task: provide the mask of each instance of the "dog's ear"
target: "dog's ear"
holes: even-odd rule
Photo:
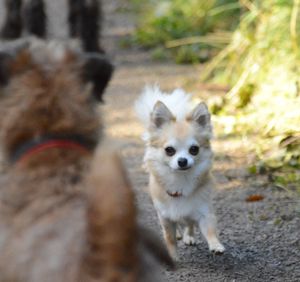
[[[5,86],[9,81],[11,77],[21,72],[27,68],[31,63],[31,57],[28,51],[29,41],[22,39],[20,40],[16,40],[12,42],[5,42],[3,47],[0,51],[0,87]]]
[[[174,120],[174,118],[172,114],[165,104],[160,101],[157,101],[155,105],[151,114],[151,119],[152,123],[156,128],[160,128],[161,127],[172,120]]]
[[[102,54],[98,53],[88,53],[84,55],[84,62],[83,71],[82,75],[85,82],[91,82],[93,87],[92,88],[92,92],[97,101],[103,102],[102,98],[104,91],[108,84],[112,76],[114,68],[110,62],[107,57]]]
[[[190,115],[189,119],[195,122],[200,126],[204,128],[209,127],[210,127],[211,123],[210,114],[207,106],[203,101],[196,106]]]
[[[10,79],[14,76],[22,73],[33,66],[34,64],[32,60],[31,56],[28,50],[24,49],[13,54],[10,52],[0,52],[0,87],[2,87],[8,84]]]

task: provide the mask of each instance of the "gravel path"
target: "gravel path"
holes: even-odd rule
[[[246,170],[246,150],[247,144],[238,138],[232,140],[217,138],[213,144],[216,152],[215,170],[218,186],[214,199],[218,220],[221,239],[228,251],[222,256],[213,256],[208,252],[206,244],[198,233],[200,244],[194,247],[188,247],[179,242],[180,261],[177,270],[173,272],[164,271],[165,281],[213,282],[218,281],[300,281],[300,202],[296,195],[274,187],[265,178],[248,177]],[[148,53],[137,50],[123,50],[118,47],[118,39],[122,38],[132,31],[134,18],[129,15],[120,15],[117,11],[123,8],[116,0],[105,6],[106,16],[106,25],[105,34],[107,49],[112,55],[117,66],[117,70],[107,94],[107,103],[104,116],[107,121],[107,134],[122,142],[122,151],[134,186],[137,192],[137,201],[141,211],[141,218],[146,224],[160,232],[156,215],[149,197],[146,191],[147,183],[147,174],[142,170],[143,145],[140,139],[142,129],[136,119],[132,109],[133,104],[145,84],[158,82],[162,88],[168,90],[186,84],[187,80],[196,78],[200,70],[190,66],[179,66],[168,63],[153,63]],[[245,201],[248,195],[259,193],[265,197],[262,201],[250,203]]]
[[[300,281],[300,204],[299,197],[292,192],[288,192],[272,186],[265,177],[249,177],[245,169],[247,160],[247,143],[241,139],[229,139],[217,137],[213,145],[216,155],[215,167],[214,171],[217,180],[218,186],[214,196],[214,204],[216,208],[221,239],[227,250],[223,256],[212,256],[208,251],[206,244],[199,234],[200,245],[188,247],[179,242],[180,261],[176,271],[164,271],[164,281],[214,282],[219,281]],[[119,47],[120,40],[134,29],[134,16],[119,11],[127,10],[127,3],[123,0],[106,0],[104,6],[105,18],[104,37],[103,41],[105,48],[115,63],[116,69],[114,77],[106,94],[106,104],[103,109],[107,135],[118,141],[134,187],[137,192],[137,202],[141,212],[141,220],[148,226],[160,232],[156,215],[149,196],[146,191],[147,183],[147,176],[142,167],[143,145],[140,139],[142,128],[136,119],[132,109],[133,103],[146,83],[159,83],[164,90],[169,90],[175,87],[184,86],[189,79],[195,79],[201,68],[186,66],[178,66],[171,63],[156,63],[151,61],[150,55],[146,52],[134,49],[123,49]],[[50,29],[50,35],[63,38],[66,34],[65,18],[66,14],[64,1],[58,0],[47,0],[51,22]],[[262,201],[250,203],[245,201],[246,197],[252,194],[260,194],[265,197]],[[0,23],[3,14],[2,1],[0,1]]]

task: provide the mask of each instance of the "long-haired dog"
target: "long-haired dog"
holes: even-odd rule
[[[15,39],[21,37],[23,30],[29,34],[42,38],[46,38],[47,28],[47,20],[45,4],[43,0],[5,0],[6,15],[3,27],[1,31],[1,37],[7,39]],[[69,34],[72,38],[82,38],[83,50],[90,52],[103,52],[99,44],[99,40],[101,29],[101,0],[68,0],[69,12],[68,11]]]
[[[154,238],[137,227],[134,197],[119,158],[115,153],[96,149],[99,140],[101,140],[102,123],[98,113],[97,105],[112,74],[112,65],[102,54],[84,53],[65,44],[30,40],[14,49],[0,52],[0,142],[6,166],[5,172],[0,178],[0,281],[56,282],[123,281],[159,281],[145,279],[146,272],[150,271],[144,263],[146,255],[152,254],[166,263],[171,264],[167,253]]]
[[[214,184],[210,171],[211,171],[213,155],[210,144],[210,140],[212,136],[212,128],[210,114],[207,107],[203,102],[193,107],[190,96],[182,90],[178,89],[170,94],[162,93],[158,87],[147,87],[135,105],[136,110],[139,117],[145,125],[146,131],[145,135],[146,149],[144,159],[146,167],[150,175],[150,193],[160,221],[167,246],[171,255],[176,259],[177,255],[176,231],[179,223],[186,226],[183,236],[184,243],[189,245],[195,244],[194,231],[194,226],[199,226],[208,244],[210,251],[220,254],[224,252],[224,247],[218,240],[213,209],[210,198],[211,190]]]

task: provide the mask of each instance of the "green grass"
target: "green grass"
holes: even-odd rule
[[[300,91],[299,86],[300,80],[299,19],[299,0],[276,0],[248,1],[244,0],[246,12],[245,12],[238,27],[232,37],[231,43],[218,54],[207,66],[202,76],[202,80],[211,80],[229,83],[232,87],[223,100],[221,105],[213,106],[214,114],[218,114],[220,123],[227,129],[228,133],[250,136],[254,136],[256,141],[253,147],[258,158],[257,167],[264,167],[264,171],[272,175],[272,180],[282,186],[291,183],[299,189],[300,185]],[[229,116],[233,121],[229,130],[226,124]]]
[[[222,30],[233,30],[238,25],[240,9],[239,1],[235,0],[209,0],[205,1],[199,0],[166,0],[160,1],[156,0],[139,2],[135,0],[140,16],[137,30],[134,37],[134,41],[138,44],[147,48],[151,48],[159,46],[168,56],[172,56],[177,63],[194,63],[206,61],[226,44],[228,43],[230,38],[227,36],[222,36]],[[216,32],[220,32],[221,36],[206,36]],[[182,40],[174,45],[174,40]]]

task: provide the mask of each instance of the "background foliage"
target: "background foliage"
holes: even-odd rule
[[[217,83],[228,84],[231,89],[226,95],[210,100],[211,108],[222,126],[222,133],[251,137],[254,141],[252,150],[256,152],[257,162],[250,167],[250,173],[269,173],[270,179],[275,181],[278,185],[286,187],[290,184],[300,186],[300,81],[299,71],[300,65],[299,24],[300,0],[267,0],[213,1],[189,0],[157,1],[153,0],[148,2],[147,8],[144,6],[139,26],[135,35],[135,41],[147,47],[156,47],[154,53],[157,58],[172,57],[178,62],[200,62],[211,59],[206,65],[204,72],[199,75],[201,80]]]
[[[219,49],[229,42],[230,38],[228,31],[233,30],[239,22],[240,6],[237,0],[210,0],[206,1],[198,0],[165,0],[161,1],[157,0],[147,1],[135,1],[140,11],[140,19],[138,28],[134,38],[136,42],[146,47],[157,47],[153,55],[161,54],[161,58],[167,49],[167,54],[174,58],[179,63],[193,63],[206,60]]]
[[[285,186],[289,183],[300,183],[300,118],[299,63],[300,55],[298,34],[299,34],[298,16],[299,10],[299,1],[275,0],[266,0],[262,1],[241,1],[246,9],[242,17],[238,27],[232,35],[231,43],[213,59],[207,67],[202,77],[204,79],[214,79],[229,82],[232,88],[224,97],[221,104],[212,110],[221,117],[234,116],[229,132],[255,136],[255,150],[259,160],[258,165],[251,167],[251,172],[264,171],[270,172],[271,178],[279,185]]]

